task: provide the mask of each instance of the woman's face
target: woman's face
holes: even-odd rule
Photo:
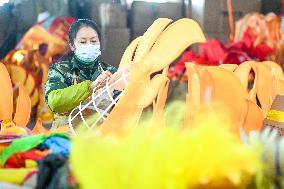
[[[71,46],[71,50],[74,51],[76,48],[77,47],[81,45],[85,45],[89,44],[94,45],[100,45],[99,37],[97,33],[93,28],[89,27],[82,27],[77,33],[75,38],[74,41],[74,45]]]

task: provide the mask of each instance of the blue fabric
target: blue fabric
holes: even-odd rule
[[[70,142],[67,138],[63,138],[58,136],[53,136],[47,139],[43,142],[43,146],[49,149],[50,149],[52,154],[60,154],[64,156],[64,157],[68,157],[70,152],[71,147],[71,143]]]

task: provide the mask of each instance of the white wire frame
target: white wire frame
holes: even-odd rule
[[[111,93],[112,87],[116,85],[118,83],[122,81],[123,81],[125,87],[128,83],[127,78],[130,74],[130,72],[126,73],[126,69],[122,69],[122,74],[120,78],[114,82],[110,84],[109,83],[110,77],[107,78],[100,83],[93,89],[91,97],[92,97],[91,100],[84,105],[82,105],[82,102],[75,108],[72,110],[68,117],[68,125],[72,134],[76,135],[76,132],[73,125],[72,126],[72,121],[79,116],[80,116],[81,119],[84,125],[87,129],[91,129],[95,127],[96,127],[100,120],[105,120],[108,115],[108,111],[110,111],[112,107],[116,105],[117,101],[119,100],[122,95],[122,92],[114,99]],[[83,115],[83,111],[90,108],[100,115],[99,116],[94,123],[91,124],[91,126],[88,124]],[[101,95],[105,94],[106,92],[108,96],[111,101],[111,103],[101,112],[96,103],[96,101]],[[101,90],[97,95],[96,92],[99,88],[100,84],[106,82],[106,84]],[[77,110],[79,111],[73,116],[73,113]]]

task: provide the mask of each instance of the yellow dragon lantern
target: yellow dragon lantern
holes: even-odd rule
[[[152,120],[156,125],[163,126],[165,121],[163,120],[164,108],[166,103],[169,84],[169,80],[167,76],[168,66],[191,44],[205,41],[202,31],[197,23],[189,19],[181,19],[175,22],[169,19],[163,18],[155,21],[143,36],[137,38],[127,48],[121,60],[118,72],[108,79],[107,83],[111,85],[117,85],[116,88],[121,88],[122,92],[118,98],[112,102],[109,109],[113,108],[100,124],[98,129],[99,133],[104,134],[112,133],[119,134],[124,134],[128,126],[138,123],[145,108],[152,104],[153,111]],[[259,63],[251,62],[245,62],[239,66],[235,65],[207,66],[201,66],[191,63],[187,63],[188,90],[186,98],[186,110],[184,120],[184,128],[190,128],[193,120],[199,113],[207,109],[218,111],[220,107],[227,111],[227,116],[234,126],[230,129],[238,135],[241,129],[248,133],[253,130],[260,130],[262,126],[262,122],[276,94],[280,94],[284,92],[283,79],[283,73],[280,67],[276,63],[270,62]],[[255,77],[252,88],[248,88],[249,76],[252,69],[255,73]],[[39,122],[33,131],[36,133],[42,132],[46,133],[50,132],[43,128]],[[68,126],[58,129],[61,131],[69,131]],[[80,105],[79,112],[75,116],[79,116],[84,107]],[[75,132],[71,124],[69,124],[71,131]],[[93,93],[92,99],[98,96]],[[93,103],[91,100],[87,105]],[[105,90],[108,91],[108,84]],[[72,112],[69,117],[72,118]],[[128,69],[128,73],[124,72]]]
[[[142,113],[145,108],[152,104],[153,106],[153,121],[163,120],[163,111],[166,102],[168,89],[169,80],[167,77],[167,67],[191,44],[197,42],[201,42],[205,40],[202,32],[197,23],[189,19],[181,19],[171,24],[172,21],[168,19],[158,19],[153,24],[145,33],[144,35],[134,40],[127,48],[121,60],[118,72],[110,79],[110,83],[114,80],[123,77],[124,67],[131,70],[127,77],[127,85],[120,83],[124,89],[120,98],[111,112],[99,127],[100,133],[123,133],[127,126],[135,124],[139,121]],[[205,109],[212,109],[218,111],[219,109],[226,110],[228,119],[231,121],[233,126],[232,131],[239,134],[240,130],[244,130],[247,134],[251,131],[259,131],[262,127],[262,122],[268,111],[276,94],[283,94],[283,73],[280,67],[276,63],[270,62],[265,62],[261,64],[254,62],[247,62],[240,65],[202,66],[188,63],[186,67],[188,78],[188,93],[186,99],[186,113],[184,119],[184,128],[190,128],[191,123],[195,116]],[[256,74],[252,89],[248,89],[249,76],[252,69]]]

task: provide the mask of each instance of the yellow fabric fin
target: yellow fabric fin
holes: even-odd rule
[[[257,92],[259,83],[258,80],[258,76],[259,78],[258,74],[255,74],[255,76],[253,86],[251,90],[250,89],[247,97],[250,101],[251,101],[255,103],[257,103]],[[256,71],[257,68],[253,69]]]
[[[24,127],[26,127],[28,123],[30,118],[31,108],[31,101],[29,96],[25,89],[21,84],[19,87],[19,94],[17,102],[16,110],[14,118],[14,122],[15,122],[17,126]]]
[[[149,85],[149,80],[151,73],[162,70],[168,66],[172,62],[190,45],[197,42],[202,42],[206,40],[198,24],[192,20],[188,19],[180,19],[166,28],[162,33],[158,39],[155,43],[150,52],[139,64],[134,64],[131,70],[130,82],[129,83],[124,91],[122,96],[108,117],[104,122],[100,128],[101,132],[105,133],[114,131],[120,133],[125,129],[125,126],[133,125],[133,120],[130,115],[135,115],[132,117],[136,118],[140,116],[143,110],[145,104],[141,103],[141,98],[147,90]],[[155,95],[148,99],[152,99],[155,98]]]
[[[31,97],[31,106],[33,107],[38,104],[39,100],[39,93],[38,89],[35,89]]]
[[[138,107],[137,104],[141,97],[141,95],[144,95],[147,87],[148,81],[148,74],[140,71],[142,70],[138,68],[138,64],[136,64],[131,71],[129,82],[127,86],[124,90],[122,96],[113,109],[110,114],[100,127],[100,131],[104,134],[111,132],[119,134],[121,134],[124,130],[126,126],[129,126],[129,124],[133,125],[132,121],[132,117],[139,116],[139,113],[141,113],[143,109],[143,107]]]
[[[35,81],[32,75],[30,73],[27,78],[26,82],[24,86],[27,91],[29,95],[31,95],[35,87]]]
[[[229,71],[230,71],[234,72],[238,66],[237,64],[220,64],[222,65],[218,65],[221,67]]]
[[[133,62],[138,62],[144,59],[150,51],[152,47],[159,37],[160,35],[163,31],[172,21],[171,19],[165,18],[160,18],[154,21],[154,22],[147,30],[144,34],[143,36],[143,40],[140,41],[137,48]]]
[[[8,69],[10,70],[11,78],[12,81],[14,85],[24,84],[27,78],[27,74],[25,69],[22,67],[14,65],[9,65]]]
[[[265,114],[270,110],[273,100],[273,79],[274,81],[273,75],[272,75],[270,70],[267,66],[263,65],[260,63],[256,63],[252,65],[256,70],[256,74],[258,75],[257,79],[258,80],[254,82],[258,82],[257,87],[257,96],[261,105],[261,108]]]
[[[251,61],[248,61],[246,62],[245,62],[239,65],[234,72],[234,73],[239,79],[244,89],[247,91],[248,87],[248,85],[249,75],[252,68],[252,64],[255,62]]]
[[[147,86],[143,95],[141,95],[141,99],[140,101],[139,99],[138,106],[142,106],[144,108],[150,105],[157,96],[159,91],[163,85],[164,87],[165,85],[168,80],[169,79],[165,76],[161,74],[157,74],[159,75],[154,76],[154,78],[152,78],[148,86]]]
[[[202,106],[211,106],[212,102],[212,101],[214,98],[215,91],[215,87],[213,79],[206,68],[207,67],[201,66],[196,66],[197,73],[199,78],[200,88],[200,102]]]
[[[161,70],[166,67],[176,59],[186,48],[192,44],[201,42],[205,42],[205,38],[203,33],[200,27],[196,22],[192,20],[187,18],[183,18],[173,23],[166,28],[160,36],[158,40],[154,45],[146,58],[141,63],[141,69],[153,73]]]
[[[126,49],[121,59],[119,66],[119,70],[126,65],[132,63],[133,58],[136,50],[137,48],[138,43],[142,40],[142,36],[138,37],[130,43],[130,44]]]
[[[12,120],[13,106],[13,96],[12,83],[8,72],[6,68],[3,63],[0,62],[0,86],[1,90],[0,107],[0,120],[8,119]]]
[[[250,131],[260,131],[263,125],[263,121],[264,117],[261,109],[253,102],[247,99],[246,98],[247,108],[248,106],[247,112],[243,126],[243,128],[246,134],[249,134]]]
[[[246,103],[246,94],[242,85],[239,79],[231,72],[223,68],[215,66],[208,66],[207,69],[213,79],[215,88],[214,101],[215,102],[220,104],[228,113],[228,117],[231,122],[232,120],[232,123],[236,123],[236,128],[232,128],[233,131],[239,132],[239,127],[241,123],[240,123],[244,110]]]
[[[200,108],[200,85],[198,75],[195,68],[196,68],[196,65],[193,63],[186,63],[186,70],[188,78],[188,92],[186,96],[186,109],[184,123],[184,127],[186,128],[190,127],[194,118],[195,114]]]
[[[164,85],[161,86],[158,93],[156,101],[153,102],[153,120],[158,119],[162,117],[163,110],[165,106],[167,98],[168,90],[169,86],[169,82],[170,82],[168,78]],[[168,67],[164,69],[162,74],[165,76],[169,75],[168,74]]]
[[[264,64],[270,67],[272,71],[276,74],[277,79],[282,79],[284,80],[283,70],[282,69],[280,65],[272,61],[265,61],[260,64]]]
[[[45,64],[41,64],[41,67],[43,72],[42,79],[42,83],[45,84],[47,82],[48,72],[49,69],[47,65]]]

